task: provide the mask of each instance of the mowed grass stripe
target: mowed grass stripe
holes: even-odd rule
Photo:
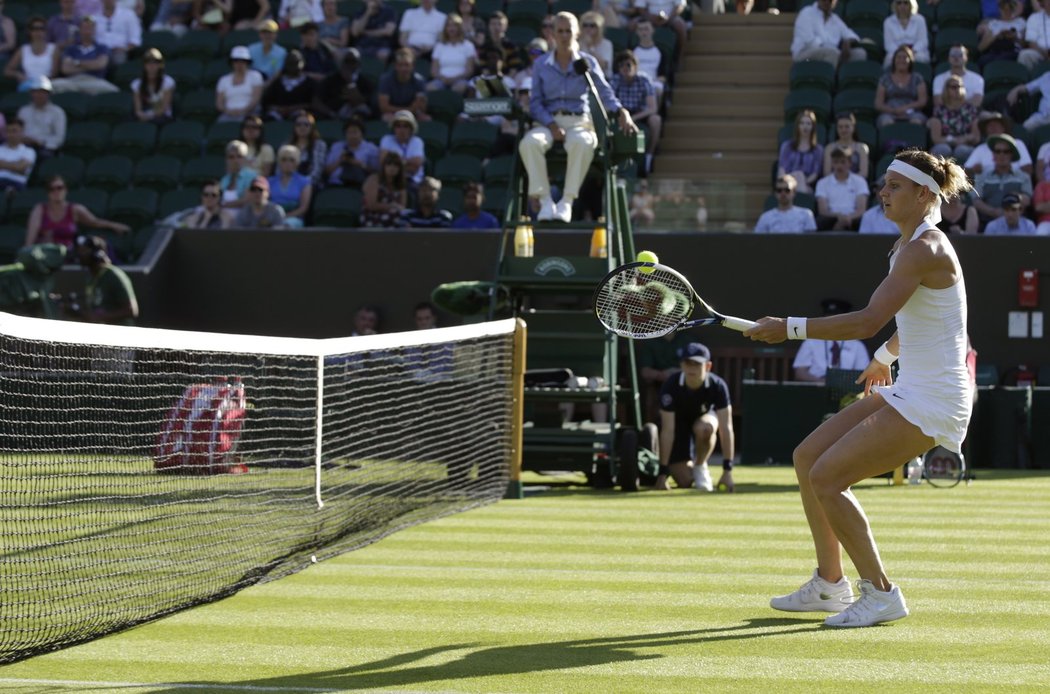
[[[742,468],[737,477],[750,483],[739,495],[699,495],[691,492],[626,494],[567,490],[497,504],[400,532],[377,544],[321,564],[295,576],[253,588],[220,603],[192,610],[132,631],[0,669],[0,676],[135,682],[221,682],[249,686],[461,692],[642,692],[833,691],[845,685],[865,692],[1008,691],[1050,680],[1046,658],[1050,609],[1047,552],[1033,509],[1050,509],[1050,477],[1035,475],[1023,479],[989,472],[974,486],[941,491],[927,486],[891,488],[876,480],[857,490],[880,540],[891,576],[902,583],[915,615],[887,627],[844,632],[822,629],[819,615],[780,614],[767,607],[771,593],[790,590],[807,577],[814,560],[796,492],[788,491],[792,471],[782,468]]]

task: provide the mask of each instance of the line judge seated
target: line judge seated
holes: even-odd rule
[[[569,12],[560,12],[554,18],[555,48],[534,63],[530,101],[530,115],[537,125],[526,133],[519,145],[519,151],[528,176],[529,196],[540,200],[539,221],[556,220],[567,222],[572,220],[572,207],[592,160],[598,142],[590,112],[587,80],[573,68],[576,61],[584,59],[599,96],[610,116],[615,113],[622,132],[633,135],[638,130],[627,109],[622,106],[605,79],[597,62],[592,56],[580,52],[578,41],[579,29],[577,18]],[[563,195],[556,205],[552,198],[545,156],[555,142],[564,142],[567,158],[567,165]]]

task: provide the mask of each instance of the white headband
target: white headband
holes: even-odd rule
[[[907,178],[920,186],[926,187],[939,198],[943,197],[939,184],[928,174],[909,164],[899,159],[894,159],[887,169],[887,172],[895,172]],[[938,202],[930,211],[926,218],[935,227],[941,220],[940,204]]]

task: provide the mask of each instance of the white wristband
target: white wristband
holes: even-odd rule
[[[788,339],[797,340],[803,340],[807,339],[807,319],[799,317],[787,317],[787,335]]]
[[[875,360],[884,365],[890,366],[899,358],[890,351],[886,343],[883,343],[877,350],[874,355]]]

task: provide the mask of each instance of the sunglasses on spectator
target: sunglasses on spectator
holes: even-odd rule
[[[263,192],[265,189],[261,187],[257,186],[252,186],[249,188],[250,192]]]
[[[779,187],[775,188],[775,193],[787,193],[791,192],[791,189],[786,187]]]
[[[992,150],[996,154],[1012,154],[1013,152],[1011,149],[1007,148],[996,148]]]
[[[258,130],[262,128],[262,126],[258,124],[251,123],[243,125],[244,129],[251,129]]]
[[[215,191],[202,191],[202,193],[201,193],[203,197],[219,197],[219,192]]]
[[[584,28],[597,28],[597,24],[595,23],[583,23],[581,26]]]
[[[58,191],[65,190],[66,186],[63,184],[54,184],[50,186],[49,185],[48,190],[51,191]]]
[[[287,162],[298,163],[299,159],[292,157],[281,157],[280,160],[282,162]]]
[[[312,123],[308,121],[299,121],[295,123],[296,128],[297,127],[308,127],[312,125]]]
[[[553,23],[544,22],[542,25],[542,28],[553,28]]]

